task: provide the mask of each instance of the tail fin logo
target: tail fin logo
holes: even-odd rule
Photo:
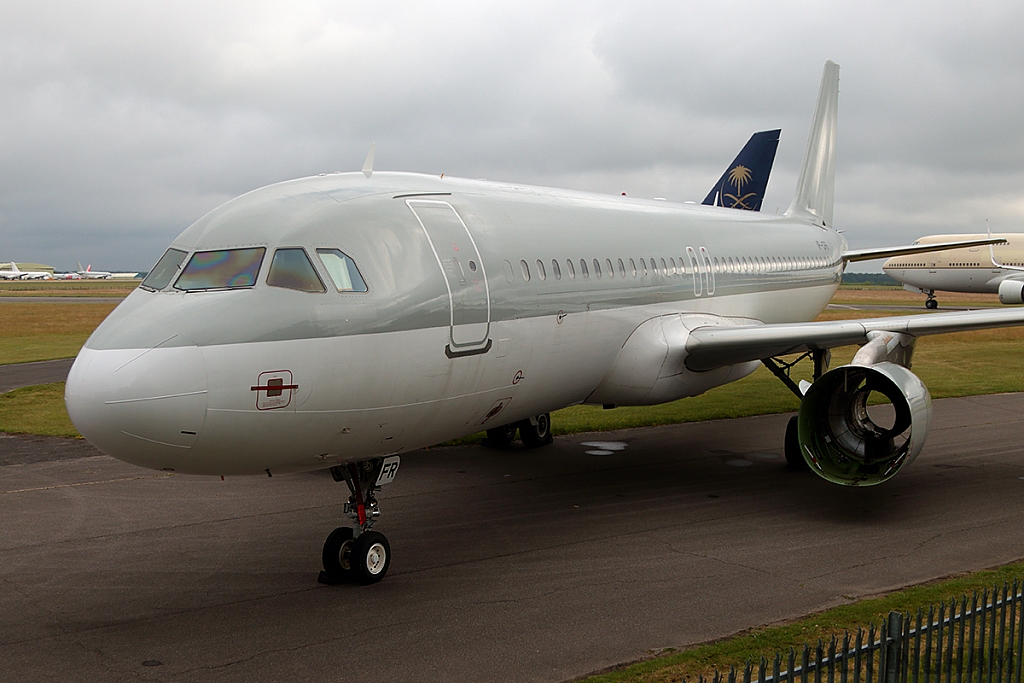
[[[779,139],[780,129],[755,133],[728,167],[702,203],[706,205],[713,205],[744,210],[759,211],[765,193]]]
[[[723,193],[723,205],[733,208],[748,210],[754,210],[754,206],[749,203],[752,198],[757,199],[757,192],[742,193],[743,186],[749,183],[752,178],[751,170],[745,166],[739,164],[729,172],[728,177],[729,182],[736,188],[736,194]],[[724,203],[726,199],[733,203],[727,205]]]

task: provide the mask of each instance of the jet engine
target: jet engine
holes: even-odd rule
[[[1006,279],[999,283],[998,293],[1000,302],[1007,305],[1024,303],[1024,281],[1013,279]]]
[[[801,452],[813,471],[830,482],[853,486],[869,486],[885,482],[916,457],[923,446],[931,416],[930,394],[920,379],[903,366],[887,361],[869,365],[859,365],[856,357],[853,364],[837,368],[821,376],[805,393],[799,410],[798,431]]]

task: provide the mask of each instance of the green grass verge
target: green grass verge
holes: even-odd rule
[[[22,297],[28,296],[35,297],[125,297],[139,285],[139,280],[98,280],[65,280],[47,281],[41,280],[0,282],[0,298],[13,296]]]
[[[68,415],[63,403],[64,383],[54,383],[17,389],[0,395],[0,432],[21,433],[49,436],[74,437],[79,436]]]
[[[782,625],[759,627],[720,641],[690,648],[627,666],[621,669],[582,679],[586,683],[665,683],[678,681],[682,678],[693,681],[701,674],[708,680],[716,669],[724,673],[732,666],[739,668],[749,661],[756,664],[762,657],[771,660],[777,652],[787,653],[790,648],[801,648],[806,643],[813,646],[821,638],[825,643],[833,635],[841,636],[843,632],[882,622],[890,611],[917,613],[917,609],[955,599],[1024,577],[1024,563],[1015,563],[998,568],[972,573],[912,587],[882,596],[850,603]]]
[[[0,327],[0,365],[5,364],[49,360],[74,357],[90,335],[116,306],[109,303],[55,303],[42,300],[38,303],[6,302],[0,300],[0,317],[6,323]]]

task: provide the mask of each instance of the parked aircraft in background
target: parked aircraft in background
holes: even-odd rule
[[[997,233],[992,235],[977,234],[932,235],[920,238],[915,244],[927,245],[943,242],[981,239],[989,237],[1004,240],[1001,244],[968,247],[919,255],[889,258],[883,265],[883,270],[891,277],[903,283],[908,290],[921,292],[926,295],[925,307],[931,309],[938,308],[935,291],[982,293],[997,293],[1002,304],[1024,304],[1024,233]]]
[[[762,203],[778,146],[781,129],[755,133],[716,183],[702,203],[705,205],[759,211]]]
[[[112,272],[100,271],[93,271],[91,268],[91,264],[83,270],[81,263],[77,262],[78,268],[77,274],[84,279],[106,279],[111,277]]]
[[[4,279],[19,279],[24,280],[47,279],[51,279],[52,275],[49,271],[21,271],[13,260],[9,264],[10,270],[0,270],[0,276]]]
[[[177,237],[146,278],[95,331],[77,357],[66,384],[66,406],[75,425],[88,440],[112,457],[159,470],[212,475],[273,474],[325,468],[348,486],[348,525],[332,531],[324,545],[322,581],[378,582],[388,570],[391,553],[386,537],[370,528],[380,516],[376,493],[397,475],[400,454],[480,430],[499,443],[516,437],[531,448],[551,442],[550,411],[573,404],[650,405],[692,396],[748,375],[763,362],[802,400],[785,438],[787,461],[802,464],[830,482],[855,486],[880,484],[915,459],[923,445],[931,417],[929,391],[907,367],[919,335],[1024,324],[1024,310],[1010,309],[813,322],[838,287],[847,262],[934,250],[927,244],[851,251],[832,223],[839,66],[827,61],[794,201],[783,215],[407,173],[374,173],[370,154],[361,173],[337,173],[279,183],[247,193],[208,213]],[[779,356],[796,353],[812,357],[814,382],[805,389],[794,383]],[[828,371],[829,348],[862,344],[851,364]],[[870,395],[881,395],[894,405],[895,419],[875,421],[866,406]]]

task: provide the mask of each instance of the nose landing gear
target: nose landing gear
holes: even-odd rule
[[[393,480],[400,462],[398,455],[330,468],[336,482],[345,481],[350,491],[350,497],[343,510],[354,520],[352,526],[336,528],[328,537],[322,551],[323,570],[319,574],[318,582],[330,585],[348,583],[373,584],[384,578],[390,565],[390,546],[385,536],[369,529],[381,514],[374,494],[380,490],[380,486]]]

